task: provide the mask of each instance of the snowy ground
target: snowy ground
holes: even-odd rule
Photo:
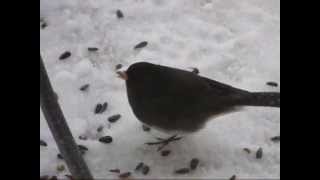
[[[168,146],[172,153],[167,157],[162,157],[155,147],[144,146],[145,142],[154,140],[154,130],[148,133],[143,131],[140,123],[133,114],[127,101],[124,82],[118,79],[115,73],[116,64],[123,64],[125,70],[130,64],[139,61],[146,61],[186,69],[197,66],[201,75],[242,88],[254,91],[280,91],[279,87],[271,87],[264,84],[268,81],[280,82],[280,0],[84,0],[41,0],[40,15],[49,25],[40,31],[41,52],[51,80],[67,120],[77,142],[90,148],[84,157],[95,178],[117,178],[116,174],[107,171],[118,167],[122,171],[132,171],[138,163],[142,161],[150,166],[151,170],[147,176],[137,173],[132,173],[135,178],[173,177],[228,178],[235,174],[239,177],[280,177],[280,145],[269,140],[280,133],[280,109],[272,108],[247,108],[243,111],[216,118],[207,124],[205,129]],[[58,150],[40,110],[40,138],[48,142],[48,147],[40,147],[40,175],[56,175],[61,177],[69,172],[57,172],[56,166],[65,163],[56,157]],[[200,158],[199,168],[187,175],[174,175],[173,170],[186,166],[193,157]],[[109,102],[108,110],[99,116],[93,113],[96,103]],[[111,135],[114,141],[110,144],[102,144],[96,139],[105,135]],[[107,118],[116,113],[123,115],[119,121],[110,125]],[[148,46],[138,51],[132,48],[141,41],[148,41]],[[66,49],[72,53],[71,57],[63,61],[57,60]],[[259,147],[263,147],[263,159],[255,159],[255,152]],[[90,84],[88,92],[82,92],[78,89],[86,83]],[[119,20],[116,16],[117,8],[123,12],[124,18]],[[98,52],[88,52],[87,47],[99,47]],[[85,135],[90,138],[85,141],[77,139],[79,135]],[[105,128],[100,134],[95,130],[102,124]],[[251,154],[244,153],[243,148],[251,148]]]

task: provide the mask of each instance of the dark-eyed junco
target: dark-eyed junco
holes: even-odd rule
[[[135,115],[140,121],[149,126],[167,131],[172,131],[193,132],[202,128],[209,119],[213,119],[214,116],[220,115],[234,111],[243,106],[259,106],[280,107],[280,92],[251,92],[233,87],[198,75],[188,71],[144,62],[140,62],[131,65],[126,71],[118,72],[119,76],[126,81],[127,92],[129,103]]]

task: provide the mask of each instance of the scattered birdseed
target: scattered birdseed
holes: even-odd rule
[[[176,170],[175,173],[178,174],[186,174],[190,172],[190,169],[188,168],[183,168]]]
[[[88,51],[91,52],[95,52],[99,50],[98,48],[94,47],[88,47]]]
[[[79,88],[81,91],[86,91],[89,87],[91,85],[88,84],[86,84],[82,86]]]
[[[150,169],[150,167],[146,165],[144,165],[142,169],[142,173],[145,175],[147,175],[149,173]]]
[[[161,150],[161,155],[163,156],[167,156],[172,152],[169,150],[163,150],[162,152]]]
[[[261,159],[263,155],[263,149],[260,147],[257,151],[256,153],[256,157],[257,159]]]
[[[140,49],[147,46],[148,42],[147,41],[143,41],[134,46],[134,49]]]
[[[131,172],[126,172],[121,174],[120,173],[119,178],[126,178],[130,176],[131,176]]]
[[[109,172],[116,173],[120,173],[120,169],[110,169]]]
[[[141,170],[144,165],[144,164],[145,163],[141,162],[136,166],[135,171],[137,171]]]
[[[57,153],[57,158],[62,160],[63,159],[64,159],[62,155],[59,153],[58,155]]]
[[[60,55],[59,60],[64,60],[70,57],[71,56],[71,52],[67,51],[66,51]]]
[[[195,158],[193,158],[190,162],[190,168],[191,170],[195,170],[198,166],[199,162],[199,159]]]
[[[78,138],[81,140],[87,140],[87,137],[83,135],[80,135]]]
[[[277,87],[278,85],[278,83],[271,81],[269,82],[266,83],[266,84],[273,87]]]
[[[248,148],[243,148],[243,150],[249,154],[251,153],[251,150]]]
[[[97,132],[101,132],[104,128],[102,125],[97,128]]]
[[[275,136],[269,139],[272,141],[275,142],[280,142],[280,136]]]
[[[106,102],[102,104],[98,103],[96,106],[95,110],[95,114],[100,114],[104,112],[107,108],[108,104],[107,102]]]
[[[111,136],[105,136],[100,138],[99,137],[99,142],[106,143],[111,143],[113,140]]]
[[[121,115],[120,114],[116,114],[111,116],[108,118],[108,121],[111,123],[113,123],[117,121],[121,118]]]
[[[47,143],[43,140],[40,139],[40,146],[47,146]]]
[[[116,13],[117,17],[120,19],[124,17],[124,16],[121,10],[117,10]]]
[[[115,68],[117,70],[121,68],[122,68],[122,64],[117,64]]]

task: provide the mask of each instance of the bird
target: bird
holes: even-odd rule
[[[132,110],[137,119],[146,125],[164,132],[179,132],[190,133],[198,131],[203,128],[208,121],[218,116],[238,111],[245,106],[260,106],[280,108],[280,92],[252,92],[234,87],[230,85],[204,77],[192,72],[172,67],[154,64],[147,62],[138,62],[129,66],[126,71],[117,71],[120,78],[125,80],[127,96]],[[175,136],[171,140],[176,138],[176,134]]]

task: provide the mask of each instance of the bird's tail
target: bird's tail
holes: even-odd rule
[[[280,107],[280,92],[251,92],[253,93],[249,93],[241,100],[240,104],[242,105],[249,106],[263,106],[276,107]]]

